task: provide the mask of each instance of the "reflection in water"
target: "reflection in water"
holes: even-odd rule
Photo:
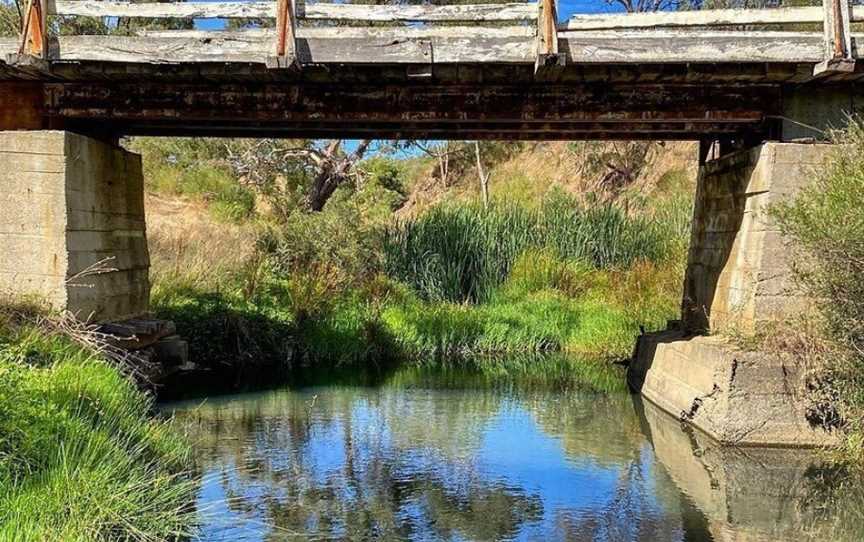
[[[624,393],[602,394],[476,389],[387,388],[321,388],[271,392],[211,400],[202,405],[175,404],[177,419],[194,437],[203,479],[198,502],[202,519],[201,540],[294,540],[298,539],[403,540],[737,540],[860,540],[854,518],[844,518],[842,530],[836,516],[823,508],[827,494],[819,490],[820,473],[812,454],[762,450],[730,450],[717,447],[697,433],[683,431],[675,420]]]

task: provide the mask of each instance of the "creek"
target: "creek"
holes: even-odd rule
[[[314,385],[164,404],[163,410],[192,435],[201,481],[197,502],[202,541],[357,540],[509,540],[680,541],[727,540],[781,541],[864,539],[864,484],[829,467],[824,454],[813,451],[722,447],[653,406],[624,391],[596,391],[582,387],[529,388],[448,372],[405,370],[372,385]]]

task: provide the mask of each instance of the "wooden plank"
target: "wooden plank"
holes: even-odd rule
[[[775,62],[779,63],[818,62],[823,59],[823,40],[821,34],[786,32],[622,32],[581,33],[561,40],[562,52],[568,54],[568,63],[680,63],[687,62],[732,63]],[[534,63],[533,44],[529,41],[517,38],[501,39],[444,38],[431,40],[307,39],[300,53],[302,63],[345,63],[376,64],[427,63],[432,61],[430,49],[434,48],[434,63],[467,63],[471,62]],[[144,63],[224,62],[263,63],[267,56],[272,54],[272,42],[258,37],[223,39],[179,39],[106,36],[60,36],[58,54],[51,60]]]
[[[748,63],[775,62],[779,63],[818,62],[822,59],[823,42],[821,34],[798,32],[780,32],[760,31],[756,32],[684,31],[639,31],[635,30],[568,33],[563,35],[561,42],[568,55],[568,63],[677,63],[694,62],[717,63]]]
[[[574,15],[567,22],[566,29],[573,31],[616,29],[711,26],[760,25],[809,23],[821,23],[823,19],[823,8],[818,6],[810,7],[790,7],[766,9],[729,9],[623,14],[606,14]],[[864,21],[864,6],[852,6],[852,21]]]
[[[273,41],[257,38],[222,40],[156,39],[132,37],[92,36],[69,36],[60,38],[60,54],[58,58],[63,60],[166,64],[223,62],[240,63],[264,63],[267,57],[272,55]],[[310,54],[297,50],[302,63],[324,62],[365,63],[426,63],[430,58],[428,48],[413,40],[391,43],[362,40],[345,39],[341,40],[327,40],[320,44],[309,43]]]
[[[296,28],[296,37],[301,38],[316,38],[321,39],[334,38],[405,39],[428,38],[468,38],[472,37],[503,38],[517,37],[532,38],[536,35],[536,28],[527,25],[513,26],[475,26],[436,26],[358,27],[354,26],[338,27],[309,27],[301,26]],[[275,39],[277,34],[275,29],[263,28],[222,31],[196,30],[141,30],[137,32],[138,36],[155,38],[222,39],[247,39],[253,37]]]
[[[302,18],[337,20],[423,22],[460,21],[500,21],[533,20],[536,16],[534,3],[442,5],[371,5],[349,4],[309,3],[303,7]],[[276,2],[168,2],[138,3],[102,0],[48,0],[50,14],[102,17],[183,18],[276,18]]]
[[[759,122],[748,125],[704,125],[694,126],[692,131],[678,127],[672,131],[651,130],[647,131],[625,124],[603,130],[585,130],[569,131],[562,128],[554,130],[517,130],[513,131],[473,130],[455,127],[445,131],[426,131],[422,127],[400,128],[381,127],[373,131],[354,131],[354,126],[329,130],[309,128],[305,126],[287,126],[259,125],[255,126],[217,125],[205,127],[149,125],[134,124],[127,127],[124,133],[128,135],[235,137],[261,137],[299,139],[336,139],[347,138],[447,140],[539,141],[608,140],[648,140],[663,141],[697,140],[708,135],[727,135],[761,133],[764,127]],[[83,123],[78,129],[86,132],[89,125]]]
[[[267,56],[272,56],[273,41],[256,36],[227,39],[196,39],[96,36],[63,36],[59,39],[59,53],[53,60],[169,64],[223,62],[242,63],[264,63]],[[374,64],[426,64],[432,62],[432,41],[419,39],[391,40],[347,39],[307,39],[298,51],[298,60],[303,63]],[[532,42],[518,38],[490,39],[451,39],[443,38],[434,40],[436,63],[476,62],[517,63],[533,62]]]

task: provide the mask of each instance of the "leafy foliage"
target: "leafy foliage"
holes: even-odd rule
[[[0,37],[10,37],[18,35],[20,26],[20,19],[18,9],[14,2],[6,0],[0,0]]]
[[[774,211],[783,232],[795,240],[799,251],[799,262],[795,270],[800,283],[821,310],[829,337],[834,341],[836,348],[823,364],[828,373],[827,379],[854,408],[849,414],[854,419],[859,418],[864,407],[864,283],[861,279],[864,274],[864,160],[864,124],[855,121],[846,133],[836,134],[836,141],[841,145],[811,185],[807,187],[790,203],[778,206]]]

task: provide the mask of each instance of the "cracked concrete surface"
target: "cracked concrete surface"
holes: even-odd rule
[[[723,444],[740,445],[810,447],[835,445],[840,437],[837,433],[811,424],[806,417],[808,407],[804,369],[793,365],[794,361],[773,353],[741,351],[721,338],[706,336],[688,336],[680,331],[667,331],[640,336],[635,356],[628,370],[628,381],[633,389],[641,392],[643,397],[682,421],[695,426]]]
[[[768,206],[791,196],[811,181],[814,167],[818,167],[831,149],[831,145],[768,143],[708,162],[700,168],[682,307],[681,330],[642,335],[628,373],[629,384],[653,404],[726,444],[789,446],[823,446],[835,444],[839,437],[807,421],[808,399],[803,368],[775,353],[742,352],[716,336],[699,336],[706,331],[715,333],[730,329],[746,333],[801,309],[806,299],[795,291],[791,273],[791,253],[767,212]]]

